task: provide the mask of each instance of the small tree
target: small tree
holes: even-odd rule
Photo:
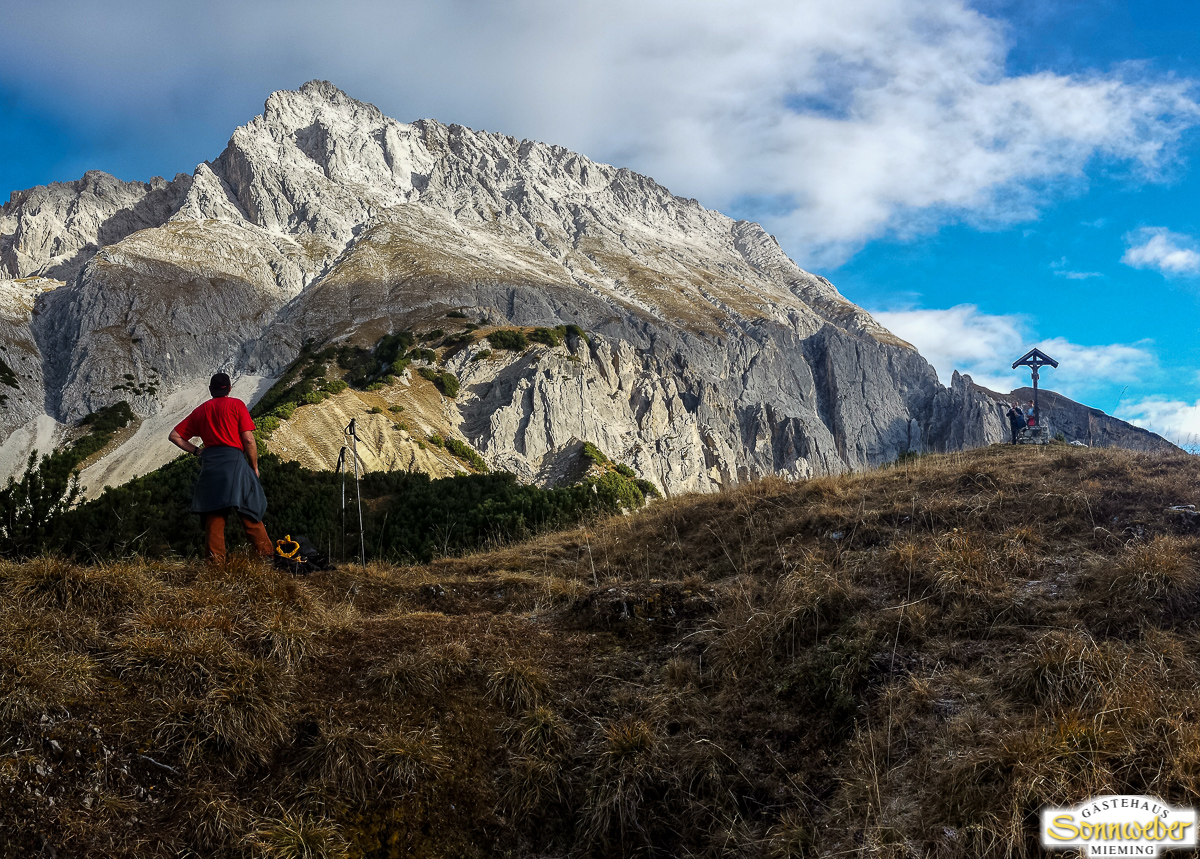
[[[38,551],[46,546],[60,517],[70,509],[80,495],[77,471],[72,470],[75,463],[69,455],[62,453],[43,456],[38,462],[37,451],[32,451],[20,482],[10,477],[4,489],[0,491],[0,553],[10,556],[22,556]]]

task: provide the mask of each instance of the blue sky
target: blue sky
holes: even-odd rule
[[[404,121],[426,116],[569,146],[591,157],[646,172],[676,192],[738,217],[761,220],[800,265],[827,276],[849,297],[920,348],[946,382],[955,367],[1000,390],[1024,382],[1006,367],[1030,346],[1040,345],[1063,365],[1044,374],[1045,385],[1189,443],[1200,436],[1200,352],[1196,324],[1200,284],[1200,8],[1180,0],[810,0],[698,3],[693,0],[514,0],[500,5],[479,0],[194,2],[48,0],[37,4],[0,0],[0,51],[0,193],[101,169],[130,180],[175,175],[218,155],[233,129],[259,112],[268,92],[322,77]]]

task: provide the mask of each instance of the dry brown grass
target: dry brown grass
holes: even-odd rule
[[[1200,805],[1200,537],[1169,506],[1194,502],[1199,471],[1195,459],[1052,447],[926,457],[876,472],[792,483],[770,479],[715,496],[665,500],[647,510],[489,552],[418,567],[346,567],[294,580],[239,558],[221,571],[166,560],[83,566],[48,557],[0,569],[0,854],[78,856],[387,856],[1008,857],[1036,855],[1035,814],[1046,803],[1069,804],[1101,792],[1148,793],[1179,805]]]

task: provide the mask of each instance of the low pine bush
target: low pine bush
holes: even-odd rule
[[[523,352],[528,348],[529,341],[525,334],[517,330],[511,329],[502,329],[489,333],[486,338],[493,348],[510,351]]]
[[[449,372],[440,372],[433,368],[425,367],[418,370],[421,376],[434,384],[442,394],[449,398],[455,398],[459,392],[460,386],[459,379]]]
[[[553,347],[561,345],[562,341],[562,337],[565,332],[565,328],[557,328],[553,329],[542,327],[538,327],[531,332],[528,338],[530,341]]]
[[[454,438],[447,438],[445,441],[445,446],[447,450],[460,459],[468,463],[478,472],[487,472],[488,468],[486,463],[480,455],[472,448],[468,445]]]

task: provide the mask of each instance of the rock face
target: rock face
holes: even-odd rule
[[[118,242],[137,230],[161,225],[176,211],[192,183],[191,177],[181,173],[170,183],[157,176],[148,183],[122,181],[100,171],[90,171],[77,182],[51,184],[13,193],[0,211],[0,264],[12,277],[21,278],[36,274],[64,280],[72,278],[100,248]]]
[[[590,337],[472,361],[486,343],[459,348],[445,363],[463,382],[459,398],[445,403],[451,433],[474,446],[493,465],[534,481],[570,445],[589,440],[671,493],[712,490],[763,475],[832,473],[886,462],[905,452],[964,448],[1003,439],[1002,408],[984,391],[957,374],[948,390],[912,347],[890,334],[825,280],[800,269],[757,224],[729,219],[626,169],[600,164],[562,148],[430,121],[401,124],[324,82],[310,82],[298,91],[272,93],[262,115],[236,130],[221,156],[170,182],[126,183],[92,172],[79,182],[14,193],[0,220],[0,262],[11,279],[43,274],[66,282],[47,292],[10,285],[0,296],[30,370],[29,388],[0,408],[0,438],[37,420],[39,398],[52,419],[65,423],[124,398],[143,416],[159,413],[170,395],[221,369],[263,377],[277,375],[295,358],[304,341],[371,344],[390,331],[455,328],[448,311],[490,326],[580,325]]]

